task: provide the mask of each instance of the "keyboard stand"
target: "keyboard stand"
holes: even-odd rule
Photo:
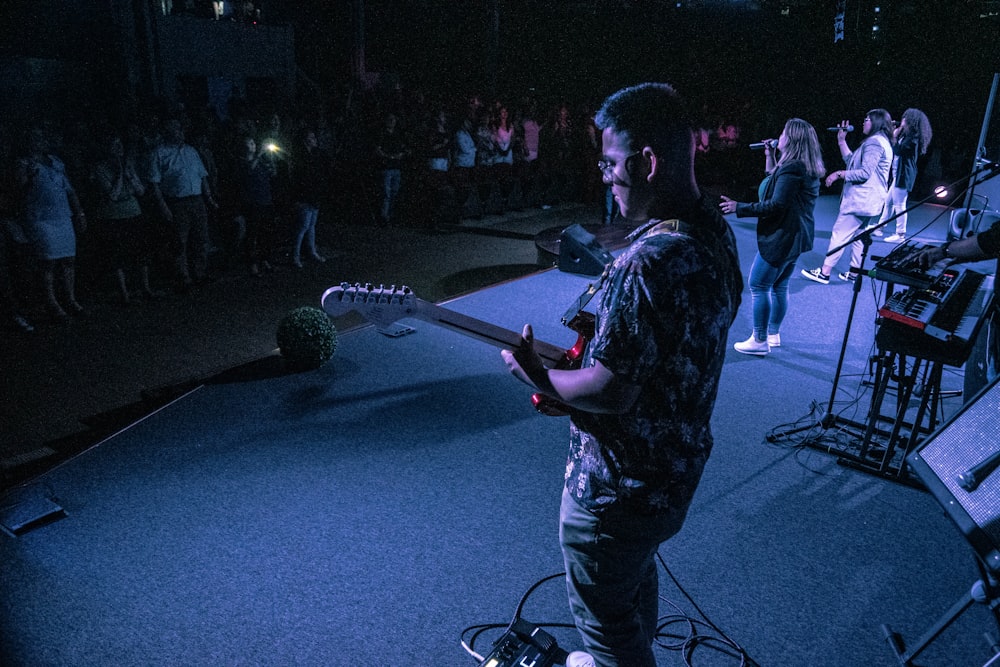
[[[880,350],[875,371],[875,391],[872,396],[867,423],[857,456],[842,457],[859,468],[882,476],[897,478],[906,478],[905,458],[923,438],[936,428],[942,395],[941,385],[944,363],[906,355],[894,350]],[[883,403],[895,376],[896,412],[891,418],[882,414]],[[920,399],[912,422],[906,421],[911,402],[916,395]],[[879,422],[892,420],[889,430],[880,429]],[[900,372],[895,375],[897,366]]]

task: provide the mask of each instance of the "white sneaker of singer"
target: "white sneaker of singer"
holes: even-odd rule
[[[734,349],[739,352],[745,354],[761,356],[767,355],[770,351],[770,346],[767,340],[762,341],[758,341],[753,334],[745,341],[739,342],[734,344]]]

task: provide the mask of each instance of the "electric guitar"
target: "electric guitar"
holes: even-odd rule
[[[326,290],[321,299],[323,309],[330,317],[356,311],[368,321],[380,327],[387,327],[403,318],[417,318],[504,349],[515,350],[521,345],[521,334],[417,298],[408,287],[362,285],[358,283],[351,285],[345,282]],[[593,314],[580,310],[566,325],[578,334],[577,342],[568,349],[538,340],[534,341],[534,349],[549,368],[570,369],[579,367],[586,344],[593,336]],[[553,398],[536,393],[531,399],[535,409],[548,416],[563,416],[569,414],[570,408]]]

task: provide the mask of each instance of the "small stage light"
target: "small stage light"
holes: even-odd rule
[[[947,199],[950,195],[949,191],[947,187],[943,185],[939,185],[934,188],[934,193],[936,198],[941,199]]]

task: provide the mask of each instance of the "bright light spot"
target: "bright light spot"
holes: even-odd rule
[[[945,199],[949,197],[949,192],[946,186],[940,185],[935,187],[934,192],[935,196],[939,199]]]

